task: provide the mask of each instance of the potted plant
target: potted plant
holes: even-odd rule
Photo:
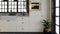
[[[50,34],[51,32],[50,22],[48,20],[47,18],[47,20],[43,20],[43,23],[42,21],[44,28],[44,32],[43,30],[44,34]]]

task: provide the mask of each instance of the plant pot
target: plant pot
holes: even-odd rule
[[[43,30],[44,34],[51,34],[51,29],[49,28],[44,28],[44,32]]]

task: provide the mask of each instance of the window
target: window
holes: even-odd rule
[[[55,15],[56,21],[56,26],[55,24],[56,28],[56,33],[59,34],[59,0],[56,0],[56,17]]]
[[[0,0],[0,13],[29,13],[29,5],[28,7],[29,3],[29,0]]]

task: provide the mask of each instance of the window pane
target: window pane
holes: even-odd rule
[[[59,17],[56,17],[56,33],[59,34]],[[57,9],[56,7],[56,12],[56,16],[59,16],[59,4],[59,0],[56,0],[56,6],[57,8],[58,7]]]
[[[27,8],[26,1],[27,0],[17,0],[19,1],[18,4],[18,12],[27,12],[26,6]]]
[[[56,17],[56,24],[59,25],[59,17]]]
[[[59,8],[56,8],[56,16],[59,16]]]
[[[59,34],[59,26],[56,25],[56,33]]]
[[[59,0],[56,0],[56,7],[59,7]]]
[[[0,0],[0,12],[27,12],[27,4],[26,3],[27,3],[27,0],[18,0],[18,2],[16,0],[8,0],[8,6],[7,6],[7,1],[2,1],[2,0]],[[5,10],[6,8],[7,10]],[[19,3],[17,4],[17,3]],[[9,10],[7,11],[7,10]],[[7,8],[8,8],[8,9]],[[2,11],[1,11],[2,10]]]

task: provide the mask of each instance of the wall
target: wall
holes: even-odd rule
[[[41,22],[43,19],[46,19],[48,15],[48,13],[50,13],[50,10],[48,11],[48,5],[47,5],[47,0],[41,0],[41,1],[38,0],[30,0],[30,3],[31,1],[37,1],[37,2],[41,2],[41,10],[40,11],[35,11],[35,10],[29,10],[30,11],[29,16],[0,16],[0,32],[43,32],[43,25],[42,25],[42,22]],[[47,13],[47,12],[49,12]],[[50,15],[50,14],[49,15]]]
[[[47,0],[47,4],[48,6],[47,5],[48,9],[47,11],[48,11],[47,15],[48,13],[47,17],[49,20],[50,22],[51,20],[51,0]]]

